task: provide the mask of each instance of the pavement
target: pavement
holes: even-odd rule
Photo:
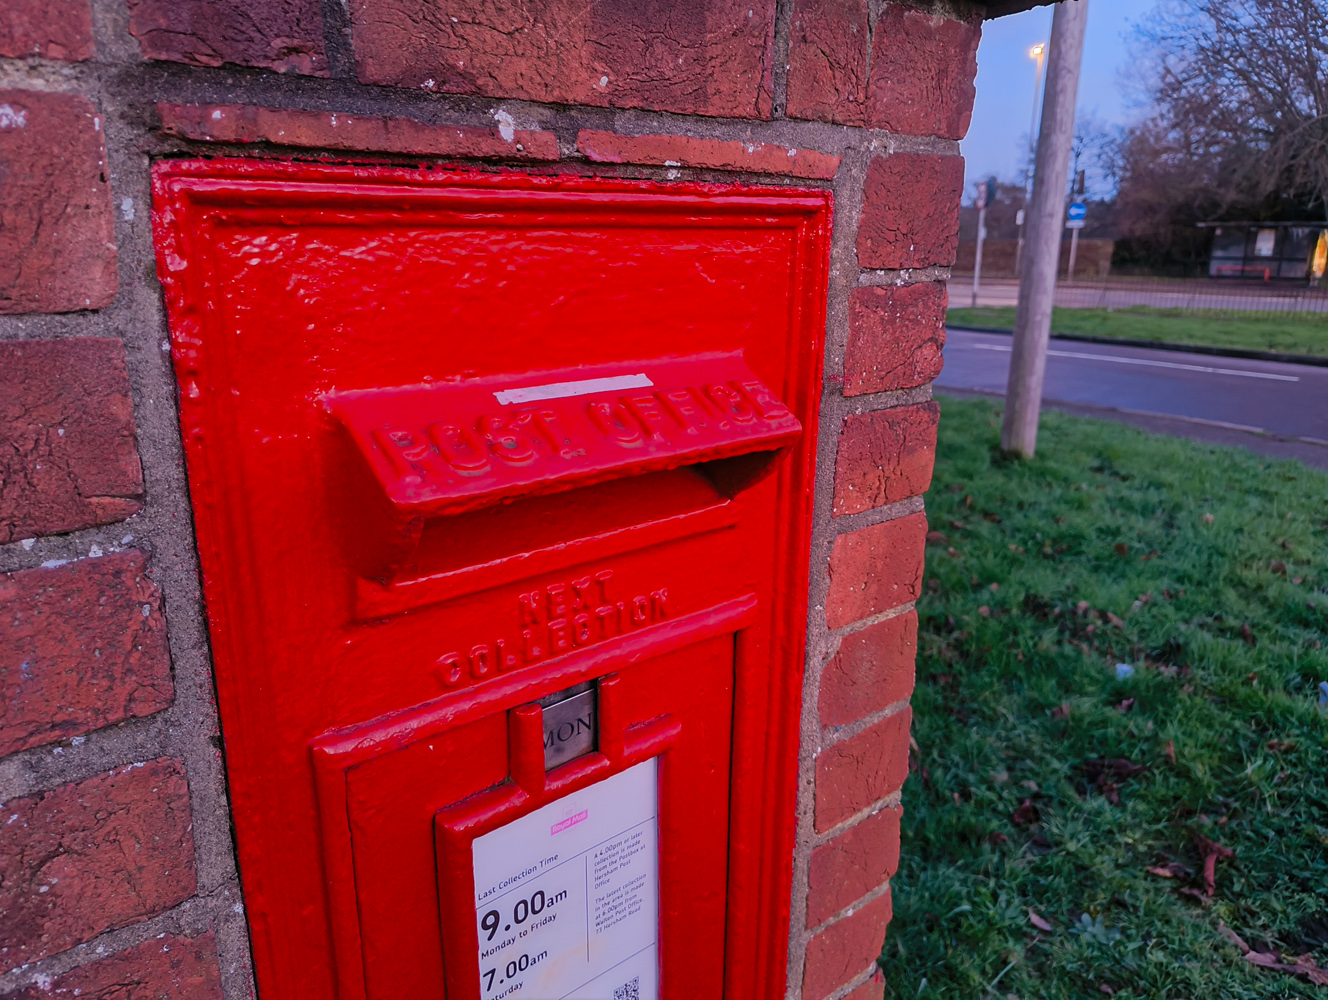
[[[1272,457],[1296,459],[1328,470],[1328,368],[1279,362],[1247,360],[1165,350],[1053,340],[1049,345],[1043,404],[1075,414],[1117,420],[1154,432],[1216,444],[1238,446]],[[1005,392],[1012,346],[1012,336],[948,329],[944,368],[935,385],[943,393],[1000,396]]]
[[[1299,285],[1275,284],[1265,289],[1256,284],[1219,280],[1203,281],[1136,282],[1114,279],[1109,284],[1102,281],[1057,282],[1055,304],[1060,307],[1121,309],[1139,305],[1161,308],[1308,312],[1328,312],[1328,293],[1323,289],[1312,289]],[[978,307],[1013,306],[1017,304],[1019,284],[1017,279],[992,278],[981,281],[977,303]],[[947,283],[950,306],[969,307],[972,303],[972,276],[956,276]]]

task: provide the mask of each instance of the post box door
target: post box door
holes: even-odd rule
[[[158,260],[167,300],[242,877],[260,991],[265,998],[477,998],[559,996],[766,997],[783,989],[807,561],[830,196],[826,192],[215,161],[158,163],[154,176]]]

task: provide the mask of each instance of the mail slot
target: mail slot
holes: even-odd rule
[[[154,173],[158,253],[168,306],[242,879],[263,998],[623,1000],[768,997],[783,992],[808,549],[830,203],[826,192],[214,161],[159,163]]]

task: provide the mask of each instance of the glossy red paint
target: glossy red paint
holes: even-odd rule
[[[479,998],[470,840],[567,792],[658,756],[662,995],[670,999],[775,997],[784,987],[810,518],[830,214],[827,192],[212,160],[159,163],[154,170],[156,239],[181,396],[181,415],[211,629],[239,854],[261,995],[273,998]],[[597,748],[545,774],[537,699],[591,681],[600,701]]]

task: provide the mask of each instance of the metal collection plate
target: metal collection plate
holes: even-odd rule
[[[543,722],[546,771],[576,758],[596,749],[597,717],[596,691],[591,687],[576,693],[559,692],[556,701],[545,699],[543,706]]]

